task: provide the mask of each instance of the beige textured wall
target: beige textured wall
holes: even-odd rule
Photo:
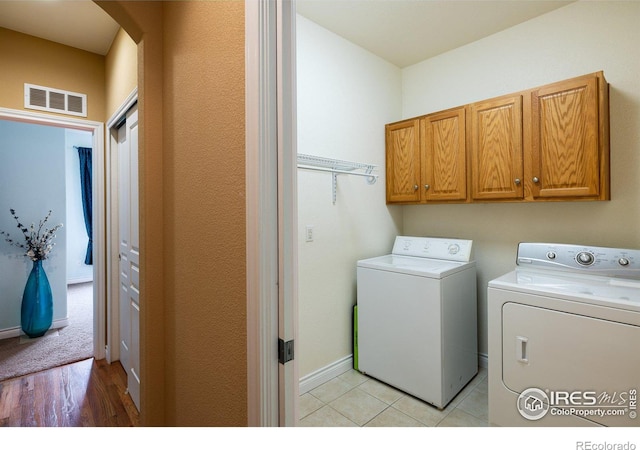
[[[105,61],[103,56],[70,47],[3,28],[0,28],[0,107],[24,110],[24,83],[34,84],[64,90],[87,94],[88,115],[86,119],[100,122],[105,120],[105,97],[104,93],[105,73]]]
[[[106,120],[110,119],[112,114],[119,108],[128,96],[137,86],[137,45],[125,31],[121,28],[116,35],[110,49],[105,58],[105,82],[106,110],[105,114]]]
[[[243,426],[247,424],[245,240],[244,120],[244,3],[239,1],[192,2],[98,1],[99,5],[116,19],[138,44],[138,79],[141,125],[140,159],[141,171],[141,317],[142,422],[146,425],[206,426]]]
[[[166,216],[172,219],[165,222],[166,246],[167,312],[173,326],[173,338],[167,342],[168,353],[173,359],[175,374],[168,382],[173,385],[174,420],[176,425],[230,426],[246,424],[246,341],[244,99],[244,3],[237,1],[171,2],[164,6],[164,92]]]

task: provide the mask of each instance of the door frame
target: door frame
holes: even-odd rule
[[[104,170],[105,161],[104,140],[104,124],[100,122],[57,116],[34,112],[4,108],[0,108],[0,120],[6,120],[87,131],[92,133],[92,197],[93,235],[93,355],[96,360],[105,359],[105,329],[106,281],[105,236],[105,185]]]
[[[106,126],[107,134],[105,156],[105,174],[106,182],[105,191],[106,231],[105,245],[106,261],[105,268],[107,276],[106,295],[106,360],[110,363],[119,359],[119,342],[120,338],[119,315],[119,262],[117,257],[119,253],[118,232],[118,211],[117,182],[117,160],[113,157],[113,153],[118,147],[118,124],[126,118],[126,114],[138,101],[138,91],[137,86],[112,115],[107,122]]]
[[[246,228],[247,328],[247,405],[249,426],[294,426],[299,422],[297,412],[299,384],[297,359],[281,365],[278,361],[278,339],[295,341],[297,337],[297,188],[295,32],[295,0],[245,0],[246,102]]]

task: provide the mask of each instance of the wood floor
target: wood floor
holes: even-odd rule
[[[139,426],[139,416],[136,408],[126,391],[126,374],[119,362],[109,365],[105,360],[95,361],[94,358],[9,380],[0,382],[0,427],[122,427]]]

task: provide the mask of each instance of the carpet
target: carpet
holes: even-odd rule
[[[69,325],[63,328],[48,331],[43,337],[32,339],[24,336],[0,340],[0,381],[44,370],[85,359],[93,357],[93,287],[91,282],[69,285],[67,293],[67,302]]]

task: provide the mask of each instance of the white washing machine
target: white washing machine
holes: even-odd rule
[[[489,282],[488,291],[489,399],[489,421],[492,426],[639,426],[637,395],[640,388],[640,251],[635,250],[543,243],[521,243],[518,248],[516,270]]]
[[[473,243],[469,240],[397,236],[391,254],[357,262],[358,340],[358,370],[440,408],[444,408],[455,395],[474,377],[478,369],[477,338],[477,291],[475,262],[471,260]]]

